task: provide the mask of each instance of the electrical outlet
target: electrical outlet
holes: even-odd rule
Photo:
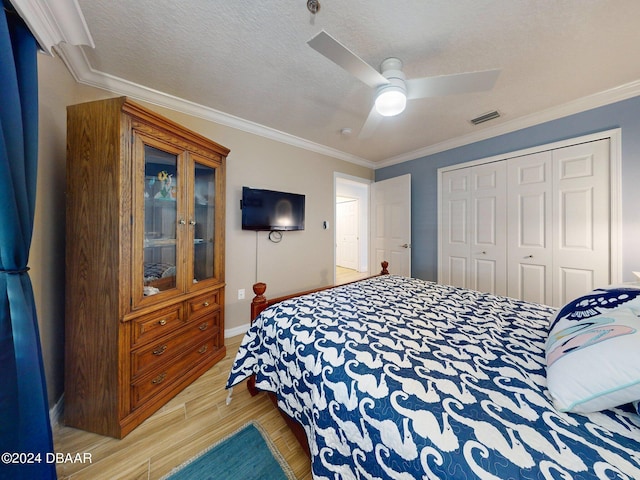
[[[239,289],[238,292],[238,300],[241,300],[245,298],[245,289]]]

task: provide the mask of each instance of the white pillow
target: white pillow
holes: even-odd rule
[[[629,285],[598,289],[569,303],[559,310],[551,320],[549,336],[546,345],[547,385],[555,407],[561,411],[587,413],[611,408],[640,399],[640,287]]]

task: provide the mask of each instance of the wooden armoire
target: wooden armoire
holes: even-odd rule
[[[67,425],[118,438],[123,437],[213,365],[225,356],[224,333],[224,287],[225,163],[228,149],[122,97],[70,106],[67,112],[65,387],[65,421]]]

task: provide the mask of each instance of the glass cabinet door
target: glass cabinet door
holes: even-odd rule
[[[216,265],[215,250],[216,186],[216,169],[211,166],[201,163],[196,160],[194,164],[193,205],[192,216],[190,223],[193,229],[193,244],[192,263],[193,267],[192,278],[193,284],[215,277]]]
[[[178,188],[179,182],[178,155],[144,144],[144,202],[143,293],[145,297],[155,295],[163,291],[177,288],[177,277],[176,266],[178,262]]]

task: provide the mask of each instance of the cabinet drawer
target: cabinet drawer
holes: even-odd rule
[[[219,312],[214,313],[214,314],[198,320],[191,322],[188,327],[175,334],[153,342],[148,345],[136,350],[131,353],[131,372],[133,378],[147,370],[154,368],[163,362],[168,361],[175,355],[189,348],[189,346],[203,341],[207,338],[216,335],[219,331]]]
[[[131,384],[131,404],[132,408],[136,408],[144,403],[151,397],[162,392],[164,389],[169,388],[176,383],[185,378],[185,374],[197,364],[214,355],[220,348],[217,337],[213,337],[200,344],[196,344],[192,349],[185,352],[173,361],[167,363],[164,368],[156,369],[151,373],[142,377]]]
[[[152,341],[185,325],[184,316],[182,311],[184,307],[179,303],[133,320],[132,325],[133,330],[131,338],[132,347]]]
[[[216,290],[187,301],[188,316],[192,317],[200,316],[219,309],[220,307],[220,290]]]

